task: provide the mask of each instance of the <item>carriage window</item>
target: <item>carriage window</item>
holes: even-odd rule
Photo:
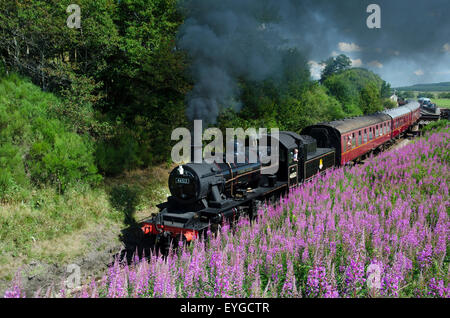
[[[379,130],[378,125],[376,125],[375,132],[375,136],[378,137],[379,135]]]
[[[370,127],[369,130],[369,140],[372,140],[373,138],[372,131],[372,127]]]
[[[364,143],[367,143],[367,129],[364,129]]]
[[[352,148],[356,147],[356,144],[355,133],[352,133]]]
[[[359,132],[358,141],[358,145],[361,145],[362,143],[362,135],[360,130]]]
[[[348,135],[346,138],[346,147],[347,151],[351,150],[352,146],[352,139],[351,135]]]

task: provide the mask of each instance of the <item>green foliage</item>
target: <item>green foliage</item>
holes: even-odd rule
[[[450,92],[445,92],[447,93],[440,93],[438,96],[439,99],[450,99]]]
[[[450,121],[445,119],[441,119],[443,120],[436,121],[429,124],[425,126],[422,130],[425,134],[425,132],[429,132],[435,130],[442,130],[448,128],[450,125]]]
[[[450,82],[442,82],[440,83],[420,84],[418,84],[406,87],[401,87],[397,88],[397,90],[402,91],[408,91],[415,92],[419,91],[430,92],[449,92],[450,90]]]
[[[429,92],[421,92],[417,93],[416,97],[419,98],[423,97],[428,98],[434,98],[436,97],[433,93]]]
[[[321,77],[321,83],[323,83],[326,79],[332,75],[337,74],[341,72],[350,68],[352,64],[351,59],[347,56],[343,54],[340,55],[336,57],[331,57],[327,60],[322,62],[322,64],[326,64],[322,72]]]
[[[369,114],[374,109],[379,110],[382,108],[381,95],[383,88],[385,92],[390,86],[383,81],[378,75],[368,70],[360,68],[353,68],[331,76],[326,79],[323,84],[328,90],[330,94],[338,99],[342,104],[345,112],[354,116],[362,113]],[[368,99],[372,97],[376,98],[373,101]]]
[[[98,167],[101,172],[107,175],[116,175],[125,170],[130,170],[134,167],[139,166],[141,163],[138,156],[139,150],[139,145],[133,136],[128,132],[118,133],[118,134],[110,139],[100,141],[96,147],[96,162]]]
[[[6,73],[6,69],[4,64],[3,61],[0,61],[0,77],[4,76]]]
[[[432,99],[436,97],[435,96],[433,93],[429,92],[420,92],[415,96],[418,98],[419,98],[423,97]]]
[[[271,128],[276,127],[282,130],[287,130],[299,132],[307,126],[322,121],[331,120],[346,117],[346,113],[339,102],[334,97],[327,95],[326,89],[317,83],[310,80],[310,74],[307,61],[301,53],[295,50],[280,51],[283,56],[283,69],[281,74],[275,78],[270,79],[263,82],[255,82],[241,81],[241,96],[243,107],[240,112],[229,109],[222,110],[218,122],[221,129],[228,127],[264,127]]]
[[[0,61],[5,60],[8,68],[26,75],[45,90],[55,92],[62,96],[61,103],[53,105],[52,112],[80,134],[90,134],[102,144],[117,144],[116,139],[121,137],[123,130],[133,130],[132,143],[139,143],[142,151],[133,153],[133,157],[138,156],[136,162],[147,165],[167,160],[170,153],[167,138],[173,129],[186,124],[184,99],[191,86],[185,76],[186,65],[183,51],[175,50],[175,35],[184,18],[178,13],[176,0],[127,0],[123,1],[107,0],[92,1],[81,0],[76,3],[82,8],[81,29],[71,29],[66,26],[68,0],[32,1],[21,0],[17,1],[0,0],[0,22],[2,29],[0,36]],[[117,151],[127,153],[129,148]]]
[[[397,107],[397,103],[389,99],[385,99],[383,102],[383,108],[386,109],[391,109]]]
[[[383,81],[381,88],[381,90],[380,94],[382,98],[390,98],[392,94],[391,84],[386,82],[387,81]]]
[[[415,96],[414,92],[408,91],[400,91],[402,92],[398,92],[397,95],[400,98],[406,99],[410,99],[415,98]]]
[[[372,114],[378,111],[384,110],[383,109],[380,100],[380,95],[379,90],[376,84],[370,83],[369,83],[361,90],[360,95],[360,106],[364,114]]]
[[[71,131],[69,127],[54,117],[49,110],[53,106],[61,102],[51,94],[41,92],[39,88],[14,74],[0,81],[0,200],[9,200],[20,195],[22,190],[30,189],[31,184],[41,186],[46,184],[53,185],[61,192],[65,191],[69,185],[79,183],[96,184],[101,178],[94,163],[93,145],[87,136],[81,136]]]

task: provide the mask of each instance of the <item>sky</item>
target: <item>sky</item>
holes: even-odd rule
[[[346,16],[344,14],[337,20],[325,39],[323,45],[317,45],[309,56],[312,76],[316,79],[320,78],[321,62],[330,56],[345,54],[351,58],[354,66],[367,68],[378,74],[394,87],[407,86],[422,83],[450,82],[450,17],[450,1],[431,0],[427,1],[414,1],[392,0],[390,1],[379,1],[380,11],[381,28],[377,29],[365,28],[363,19],[367,19],[371,14],[363,11],[366,4],[362,0],[356,10]],[[353,0],[343,0],[344,3],[349,3]],[[377,3],[377,0],[372,0],[371,3]]]
[[[450,0],[224,0],[220,1],[204,0],[187,0],[180,3],[186,17],[177,37],[177,46],[187,52],[190,58],[191,72],[195,86],[188,96],[187,114],[190,119],[201,118],[208,122],[215,123],[222,104],[240,110],[238,79],[261,81],[276,76],[282,69],[281,49],[297,49],[309,62],[313,78],[320,78],[321,62],[332,56],[346,53],[352,60],[353,66],[369,68],[395,87],[424,83],[450,81]],[[378,14],[379,19],[373,19],[374,12]]]

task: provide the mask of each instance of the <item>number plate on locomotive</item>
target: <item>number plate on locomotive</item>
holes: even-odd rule
[[[190,179],[186,178],[176,178],[176,183],[179,184],[188,184],[190,183]]]

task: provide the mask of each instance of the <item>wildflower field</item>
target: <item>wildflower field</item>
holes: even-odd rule
[[[274,206],[267,206],[260,210],[257,221],[250,224],[247,218],[240,219],[233,232],[228,225],[224,225],[219,233],[207,241],[197,240],[188,246],[180,246],[165,258],[151,254],[147,260],[121,266],[117,261],[101,281],[93,281],[75,292],[66,291],[56,283],[53,291],[47,291],[46,296],[58,294],[63,297],[450,297],[449,268],[450,258],[449,237],[450,231],[449,188],[450,135],[448,129],[443,132],[431,134],[404,147],[369,159],[363,165],[336,169],[292,191]],[[24,297],[18,279],[4,297]]]

